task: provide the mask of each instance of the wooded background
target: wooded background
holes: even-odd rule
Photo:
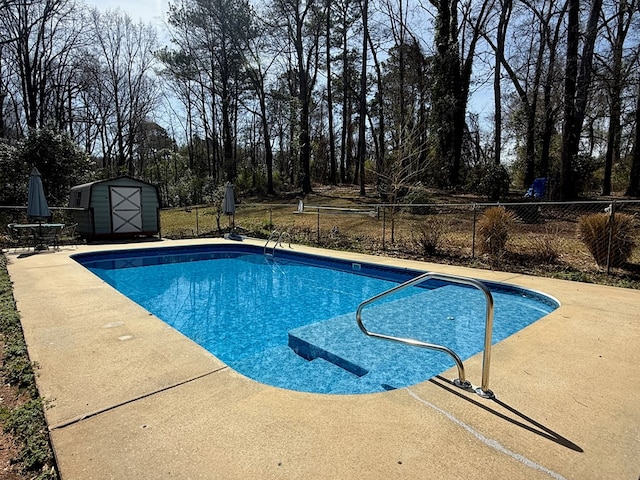
[[[171,3],[164,27],[134,22],[121,11],[100,12],[74,0],[1,0],[0,15],[0,205],[21,205],[26,201],[26,183],[31,165],[39,168],[50,203],[65,205],[70,185],[125,173],[159,185],[164,207],[211,202],[218,186],[229,179],[238,191],[270,194],[297,189],[309,194],[314,184],[357,183],[364,195],[365,185],[374,185],[384,202],[404,197],[418,186],[477,192],[495,201],[512,189],[526,189],[536,177],[548,177],[550,198],[569,201],[585,194],[640,196],[640,9],[638,0],[418,0],[390,2],[383,0],[177,0]],[[481,93],[493,99],[489,114],[474,101]]]

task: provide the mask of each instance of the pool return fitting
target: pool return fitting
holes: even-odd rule
[[[460,388],[467,390],[472,390],[483,398],[494,398],[494,393],[488,389],[491,352],[491,345],[494,308],[494,302],[491,292],[482,282],[469,278],[433,272],[427,272],[423,274],[362,302],[356,312],[356,320],[361,331],[368,336],[414,346],[443,352],[451,356],[457,365],[458,373],[458,378],[454,380],[454,384]],[[429,279],[440,280],[474,287],[483,292],[486,300],[486,311],[484,345],[481,387],[473,388],[470,382],[466,380],[464,366],[459,356],[452,350],[445,346],[423,342],[419,340],[386,335],[369,331],[364,325],[362,319],[362,310],[367,306],[392,294],[423,282]]]

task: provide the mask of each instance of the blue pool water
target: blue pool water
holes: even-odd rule
[[[257,381],[289,389],[322,393],[370,393],[408,386],[434,376],[455,365],[450,357],[439,352],[407,346],[365,336],[358,328],[354,313],[361,302],[423,272],[301,254],[279,248],[275,257],[264,255],[261,247],[225,245],[134,250],[74,255],[76,260],[113,287],[215,355],[235,370]],[[450,347],[464,360],[483,350],[485,307],[484,294],[474,289],[430,280],[366,308],[363,313],[364,323],[370,330],[396,336],[409,337]],[[487,283],[495,302],[493,343],[499,342],[557,308],[558,303],[545,295],[506,285]]]

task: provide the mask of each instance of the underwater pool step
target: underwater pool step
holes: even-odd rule
[[[286,345],[283,345],[267,349],[255,355],[233,362],[228,365],[240,373],[265,383],[276,384],[284,388],[300,390],[300,378],[315,378],[315,383],[310,391],[321,393],[364,393],[378,390],[382,391],[383,387],[376,385],[372,385],[370,379],[363,379],[333,363],[321,358],[309,361],[299,356]]]
[[[309,360],[321,358],[357,374],[376,384],[397,388],[422,381],[453,366],[453,361],[442,353],[368,337],[357,326],[355,312],[290,330],[288,346],[299,355]],[[477,323],[481,329],[484,324],[476,319],[483,317],[484,313],[481,302],[476,302],[477,306],[462,303],[456,299],[455,293],[460,291],[459,287],[446,286],[432,290],[422,291],[411,296],[372,306],[363,312],[363,322],[374,331],[396,336],[420,339],[427,342],[438,343],[441,328],[448,329],[460,327],[473,330]],[[446,313],[437,318],[425,318],[429,309]],[[472,290],[465,294],[474,295]]]

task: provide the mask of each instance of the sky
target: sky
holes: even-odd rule
[[[119,9],[129,15],[134,22],[141,20],[145,22],[151,22],[159,24],[163,23],[168,7],[169,0],[85,0],[86,4],[92,7],[96,7],[100,10],[105,11],[111,9]]]
[[[159,26],[164,24],[168,8],[169,0],[84,0],[86,4],[92,7],[96,7],[100,10],[119,9],[127,13],[135,23],[139,20],[154,23]],[[491,85],[487,85],[472,94],[470,102],[470,109],[475,112],[480,114],[482,120],[486,120],[486,116],[491,114],[493,109]]]

